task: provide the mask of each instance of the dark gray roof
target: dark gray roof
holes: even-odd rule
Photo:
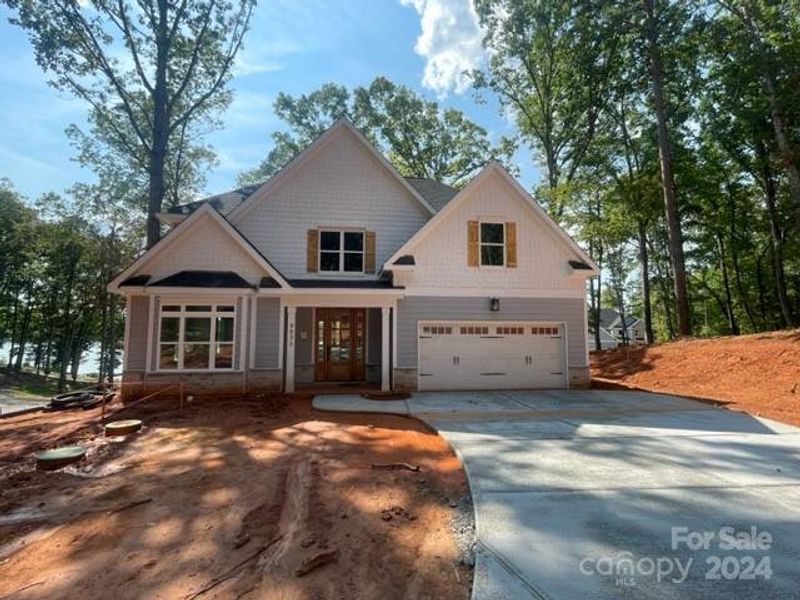
[[[429,178],[405,177],[406,181],[418,192],[435,211],[440,211],[458,192],[458,190],[440,182]]]
[[[395,287],[389,279],[374,280],[344,279],[292,279],[287,281],[293,288],[355,288],[378,289],[403,289]]]
[[[127,278],[123,282],[119,284],[120,287],[125,286],[142,286],[146,285],[149,281],[151,276],[148,274],[142,274]]]
[[[403,255],[393,262],[394,265],[415,265],[415,259],[413,255]]]
[[[574,269],[579,270],[591,270],[591,268],[586,262],[574,260],[569,260],[568,262],[570,266]]]
[[[236,273],[229,271],[181,271],[156,282],[150,285],[159,286],[190,287],[233,288],[248,288],[253,286]]]
[[[234,209],[248,198],[263,185],[264,181],[260,183],[253,184],[212,196],[203,199],[169,208],[166,212],[170,214],[180,214],[187,215],[192,213],[201,206],[206,203],[210,204],[223,215],[227,215]]]
[[[189,215],[205,203],[209,203],[223,215],[227,215],[256,192],[265,182],[257,183],[188,203],[172,207],[166,210],[167,214]],[[458,190],[432,179],[412,177],[403,178],[419,193],[432,208],[438,212],[454,197]]]

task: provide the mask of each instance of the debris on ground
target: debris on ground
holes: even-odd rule
[[[297,577],[301,577],[317,569],[338,559],[339,551],[335,549],[334,550],[324,551],[304,560],[302,564],[295,570],[295,574]]]
[[[416,465],[405,462],[399,462],[395,463],[388,463],[384,464],[378,463],[372,463],[371,468],[375,469],[394,470],[403,469],[415,472],[418,472],[420,469],[419,465]]]
[[[106,438],[98,409],[21,415],[0,421],[0,598],[34,584],[28,595],[36,598],[113,597],[212,598],[271,597],[277,589],[292,589],[293,598],[402,598],[427,596],[449,600],[466,600],[470,594],[473,567],[461,562],[460,533],[450,524],[454,511],[441,503],[441,497],[458,498],[468,490],[461,465],[444,440],[413,419],[393,416],[329,413],[313,410],[309,398],[269,395],[258,399],[199,397],[180,411],[178,400],[157,399],[119,410],[117,419],[139,418],[147,426],[134,436]],[[86,457],[79,463],[49,473],[35,470],[35,453],[56,446],[77,444],[87,448]],[[425,472],[414,477],[368,468],[372,461],[379,465],[406,464]],[[387,506],[393,522],[377,527]]]
[[[708,399],[726,407],[800,426],[800,394],[796,393],[800,378],[800,329],[784,331],[703,339],[688,338],[672,342],[647,346],[630,346],[590,353],[593,386],[602,387],[619,384],[649,391],[668,393]]]

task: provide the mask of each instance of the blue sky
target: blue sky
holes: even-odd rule
[[[326,82],[333,81],[351,87],[368,83],[378,74],[408,86],[446,106],[459,108],[488,130],[493,138],[513,133],[513,126],[500,115],[496,101],[490,97],[485,105],[478,105],[460,74],[464,69],[479,66],[484,57],[479,44],[480,36],[469,0],[260,0],[231,84],[236,97],[223,118],[224,127],[205,138],[218,152],[219,165],[208,174],[207,192],[214,193],[233,188],[237,174],[258,164],[271,148],[270,133],[281,127],[271,105],[279,91],[295,94],[310,92]],[[79,181],[91,181],[92,173],[71,160],[75,153],[63,132],[70,123],[83,123],[86,105],[48,86],[24,32],[8,23],[8,9],[0,9],[0,52],[5,59],[0,75],[0,177],[9,177],[16,189],[31,199],[47,191],[62,191]],[[530,190],[538,175],[528,150],[523,150],[516,156],[523,185]]]

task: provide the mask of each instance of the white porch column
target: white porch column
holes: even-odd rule
[[[296,311],[296,306],[287,306],[286,333],[286,370],[285,393],[293,393],[295,390],[295,333]]]
[[[390,391],[390,327],[390,308],[385,306],[381,308],[382,319],[381,334],[381,387],[382,391]]]

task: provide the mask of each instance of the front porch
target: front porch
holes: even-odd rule
[[[282,316],[285,323],[285,339],[283,344],[284,390],[289,393],[305,390],[376,389],[387,391],[392,390],[391,371],[393,353],[394,305],[372,306],[356,298],[348,298],[341,301],[329,299],[311,306],[295,303],[285,303]]]

